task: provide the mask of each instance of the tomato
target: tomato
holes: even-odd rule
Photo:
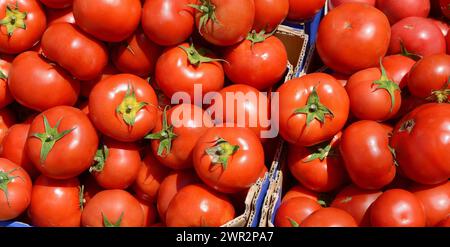
[[[433,55],[427,56],[417,62],[415,66],[410,71],[408,79],[408,88],[412,95],[423,98],[434,100],[438,102],[450,102],[449,98],[450,92],[450,70],[450,55],[444,54]]]
[[[28,213],[34,226],[43,227],[79,227],[80,223],[83,205],[82,195],[79,182],[77,178],[73,178],[64,180],[54,179],[41,175],[35,181],[31,195],[31,202]]]
[[[222,225],[233,219],[235,215],[235,211],[232,204],[227,197],[212,190],[203,185],[194,184],[186,186],[179,191],[172,200],[167,210],[165,223],[169,227],[201,227],[199,226],[217,227]]]
[[[48,9],[46,10],[47,20],[47,25],[49,26],[55,23],[70,23],[75,24],[75,20],[73,15],[72,8],[68,8],[64,9]]]
[[[235,193],[250,187],[256,182],[259,177],[264,166],[264,151],[261,143],[258,138],[250,129],[235,127],[214,127],[207,130],[203,136],[199,139],[193,151],[193,157],[194,167],[200,179],[209,186],[221,192],[228,193]]]
[[[263,90],[269,88],[282,79],[287,68],[288,58],[286,49],[283,43],[277,37],[265,35],[263,31],[259,33],[253,32],[248,35],[247,39],[240,43],[225,50],[224,55],[225,62],[224,65],[224,70],[226,75],[233,83],[249,85],[259,90]]]
[[[292,174],[302,185],[311,190],[319,192],[327,192],[335,190],[345,182],[346,176],[346,172],[341,158],[338,149],[342,133],[339,133],[334,136],[332,140],[311,148],[290,145],[289,148],[287,161],[289,169]]]
[[[17,54],[29,49],[39,41],[46,28],[46,17],[43,9],[37,0],[0,0],[0,17],[2,24],[0,24],[0,53]]]
[[[4,109],[0,109],[0,143],[1,143],[3,139],[7,134],[8,129],[16,122],[13,112],[10,109],[6,108],[2,108]]]
[[[108,64],[104,69],[101,75],[96,78],[92,80],[84,81],[80,84],[80,94],[83,96],[88,98],[94,86],[100,82],[101,81],[111,76],[119,73],[118,69],[113,65],[109,62]]]
[[[279,97],[279,106],[280,134],[287,142],[300,146],[312,146],[330,139],[342,129],[347,121],[349,110],[349,101],[348,96],[345,90],[336,79],[329,75],[321,73],[312,73],[299,78],[296,78],[285,83],[278,89]]]
[[[140,203],[129,193],[123,190],[105,190],[98,193],[86,204],[81,217],[81,224],[85,227],[142,227],[144,224],[144,213]]]
[[[142,27],[145,33],[150,40],[160,45],[167,46],[171,46],[179,44],[183,42],[189,38],[194,29],[194,10],[187,5],[194,4],[197,0],[180,0],[176,1],[170,0],[154,0],[152,1],[145,1],[143,7],[141,24],[142,22]]]
[[[389,0],[377,0],[376,6],[387,16],[391,24],[394,24],[401,20],[405,18],[414,16],[417,17],[427,17],[430,11],[430,0],[405,0],[401,1]]]
[[[409,189],[419,200],[422,204],[424,208],[427,222],[426,226],[435,226],[447,217],[450,213],[450,182],[447,181],[437,185],[425,185],[415,184]]]
[[[309,198],[313,200],[318,201],[319,200],[319,196],[317,192],[311,191],[299,185],[295,185],[297,186],[292,187],[284,196],[282,199],[282,202],[284,202],[292,198],[299,197],[304,197]]]
[[[8,76],[11,65],[11,63],[4,59],[0,58],[0,108],[3,108],[13,102],[13,98],[9,89],[8,84]]]
[[[154,224],[156,223],[157,217],[158,215],[157,210],[154,204],[144,200],[140,200],[138,199],[139,202],[143,211],[144,219],[144,227],[150,227]]]
[[[392,27],[392,32],[388,54],[397,54],[402,52],[402,44],[409,54],[423,56],[427,56],[441,53],[445,53],[446,49],[445,39],[439,28],[435,26],[433,22],[426,18],[420,17],[407,17],[394,24]]]
[[[74,0],[73,5],[73,12],[77,25],[86,32],[103,41],[112,42],[117,42],[122,41],[129,37],[138,27],[141,17],[141,4],[140,0],[117,0],[113,1],[107,0],[98,0],[94,1],[90,0]]]
[[[170,98],[175,94],[181,92],[187,93],[190,97],[191,102],[183,102],[186,103],[193,103],[195,83],[201,85],[203,95],[209,92],[219,91],[224,86],[224,72],[221,63],[215,59],[208,56],[207,55],[202,48],[197,50],[193,45],[189,46],[186,42],[177,47],[170,48],[163,52],[156,63],[155,76],[156,83],[163,93]],[[212,53],[211,57],[215,57]]]
[[[172,200],[179,191],[186,186],[192,184],[200,182],[197,177],[193,171],[189,170],[184,170],[182,171],[175,171],[171,173],[161,182],[157,197],[157,209],[160,217],[162,221],[165,221],[166,215],[167,210]]]
[[[339,6],[340,5],[346,3],[363,3],[368,4],[372,6],[375,6],[376,2],[376,0],[330,0],[329,2],[329,6],[331,10],[332,9]]]
[[[79,175],[84,171],[88,169],[92,162],[98,146],[98,137],[96,131],[86,115],[78,109],[66,106],[59,106],[50,109],[38,115],[31,124],[25,148],[28,156],[38,170],[45,175],[51,178],[60,179],[68,179]]]
[[[416,62],[412,59],[406,56],[400,55],[391,55],[383,58],[382,63],[387,73],[388,78],[389,78],[394,82],[399,85],[402,90],[407,84],[408,82],[408,74],[411,69],[415,64]]]
[[[210,117],[200,107],[189,104],[181,104],[167,111],[165,109],[162,116],[162,120],[157,122],[152,134],[147,135],[146,139],[151,139],[151,147],[154,157],[162,164],[172,169],[184,169],[192,167],[192,159],[194,147],[197,141],[206,131],[208,127],[212,127],[213,123]]]
[[[39,111],[43,111],[50,108],[61,105],[74,105],[77,100],[79,92],[79,82],[71,78],[63,69],[56,65],[51,64],[37,53],[32,51],[28,51],[21,54],[14,59],[9,73],[8,86],[14,98],[21,104],[29,108]],[[34,89],[31,92],[30,88]]]
[[[128,142],[133,142],[141,139],[154,128],[157,117],[157,99],[154,91],[147,81],[131,74],[118,74],[107,78],[98,83],[92,90],[89,99],[90,118],[98,130],[104,134],[119,141]]]
[[[335,208],[323,208],[318,210],[313,213],[303,221],[300,225],[300,227],[356,227],[357,224],[351,215],[345,211],[341,209]]]
[[[160,186],[165,177],[169,174],[170,170],[166,167],[160,164],[151,154],[147,154],[144,159],[140,167],[138,174],[134,184],[133,189],[137,195],[137,197],[147,201],[153,202],[156,200]]]
[[[450,144],[448,137],[450,134],[450,105],[446,104],[437,104],[431,103],[420,106],[404,117],[395,127],[390,143],[391,147],[395,149],[397,161],[401,170],[406,177],[422,184],[437,184],[448,180],[450,176],[450,152],[449,154]]]
[[[236,44],[245,39],[246,35],[251,31],[255,15],[255,5],[254,0],[198,0],[197,3],[195,15],[195,22],[199,32],[204,39],[212,44],[220,46],[230,46]]]
[[[320,56],[325,65],[337,72],[345,74],[352,74],[360,70],[377,66],[380,60],[387,52],[391,35],[391,31],[389,22],[383,13],[370,5],[355,3],[348,3],[340,6],[330,11],[323,19],[320,24],[317,36],[317,49]],[[348,45],[350,44],[359,44],[357,45]]]
[[[391,189],[393,190],[388,190],[378,197],[372,205],[370,213],[370,221],[372,226],[377,227],[424,227],[426,222],[425,213],[420,201],[411,193],[405,190],[399,189]]]
[[[136,144],[119,142],[112,139],[105,139],[102,146],[98,149],[94,159],[95,162],[89,170],[93,175],[99,185],[106,189],[125,189],[131,185],[135,180],[138,174],[141,164],[141,159],[139,151],[140,147]]]
[[[372,204],[382,193],[381,191],[373,190],[367,190],[361,189],[353,185],[349,185],[340,191],[332,202],[331,207],[341,209],[352,215],[358,225],[362,227],[366,227],[370,226],[370,207]]]
[[[25,170],[19,166],[8,160],[0,157],[0,221],[4,221],[13,219],[21,215],[27,208],[30,203],[31,199],[32,182],[29,176]]]
[[[46,6],[50,8],[60,9],[63,8],[67,8],[71,6],[73,2],[73,0],[40,0],[40,2],[44,4]]]
[[[450,27],[446,22],[436,19],[430,19],[441,31],[444,36],[446,36]]]
[[[279,24],[281,24],[288,14],[289,8],[289,0],[255,0],[255,16],[253,25],[252,29],[258,31],[264,30],[268,33],[272,31],[277,28]]]
[[[298,197],[287,200],[281,204],[276,213],[274,224],[277,227],[297,227],[309,216],[316,211],[322,208],[320,204],[316,201],[312,199],[304,197]]]
[[[295,0],[289,0],[289,10],[287,18],[290,20],[296,21],[300,21],[305,19],[309,19],[313,17],[324,7],[326,0],[305,0],[301,1]]]

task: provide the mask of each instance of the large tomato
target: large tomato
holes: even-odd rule
[[[426,223],[426,218],[423,206],[419,200],[411,193],[405,190],[399,189],[393,189],[386,191],[375,200],[371,207],[370,214],[370,221],[372,226],[377,227],[424,227]]]
[[[159,190],[161,184],[165,177],[169,174],[170,170],[165,166],[161,164],[154,158],[152,154],[147,154],[142,163],[139,170],[138,175],[133,186],[133,190],[134,190],[138,198],[148,201],[153,202],[156,200]]]
[[[400,1],[392,0],[377,0],[376,4],[377,8],[381,10],[388,18],[391,24],[395,24],[402,19],[413,16],[422,17],[427,17],[430,11],[430,0],[404,0]]]
[[[301,1],[295,0],[289,0],[289,10],[287,18],[290,20],[296,21],[300,21],[302,20],[311,18],[315,16],[324,6],[326,2],[326,0],[305,0]]]
[[[28,213],[34,226],[43,227],[79,227],[83,205],[82,191],[79,182],[77,178],[73,178],[65,180],[52,179],[42,175],[36,179],[32,189],[31,202]]]
[[[357,3],[347,3],[340,6],[330,11],[323,19],[319,27],[317,39],[317,49],[320,56],[325,65],[338,72],[345,74],[351,74],[357,71],[368,68],[377,66],[380,58],[384,56],[388,49],[391,33],[389,22],[383,13],[370,5]]]
[[[123,190],[105,190],[98,193],[86,204],[81,217],[81,225],[87,227],[142,227],[144,224],[144,212],[138,200],[129,193]]]
[[[32,51],[28,51],[21,54],[14,59],[9,73],[8,84],[10,90],[14,98],[21,104],[29,108],[39,111],[43,111],[52,107],[63,105],[74,105],[77,100],[80,87],[79,82],[72,79],[70,75],[58,66],[53,64],[46,60],[37,53]]]
[[[335,208],[323,208],[318,210],[313,213],[303,221],[300,225],[300,227],[356,227],[357,225],[354,218],[350,214],[345,211],[341,209]]]
[[[427,221],[427,226],[431,227],[436,225],[447,217],[450,213],[450,182],[446,181],[441,184],[435,185],[426,185],[414,184],[409,188],[412,193],[417,197],[422,204],[424,208]]]
[[[0,27],[0,53],[17,54],[29,49],[39,41],[46,28],[46,16],[40,4],[37,0],[0,0],[0,18],[1,22]]]
[[[398,55],[393,55],[387,56],[383,58],[382,63],[387,73],[388,78],[389,78],[394,82],[399,85],[402,90],[407,84],[408,82],[408,74],[413,66],[417,63],[412,59],[406,56],[401,55],[397,54]]]
[[[202,37],[212,44],[220,46],[228,46],[236,44],[245,39],[246,35],[251,31],[255,15],[255,5],[254,0],[197,0],[197,3],[195,16],[197,28]]]
[[[151,1],[145,1],[142,13],[142,28],[150,40],[160,45],[167,46],[171,46],[179,44],[183,42],[189,38],[194,29],[194,9],[187,5],[196,3],[196,0],[179,0],[175,1],[171,0],[153,0]]]
[[[55,23],[70,23],[75,24],[75,20],[73,15],[72,8],[67,8],[65,9],[46,9],[47,21],[47,25],[49,26]]]
[[[67,8],[71,6],[73,2],[73,0],[40,0],[43,4],[50,8],[56,8],[58,9],[63,8]]]
[[[8,78],[9,72],[11,65],[10,61],[6,60],[7,59],[0,58],[0,109],[3,108],[13,102],[13,98],[9,89],[8,84]]]
[[[281,24],[288,14],[289,8],[289,0],[255,0],[255,16],[253,25],[252,29],[258,32],[264,30],[268,33],[272,31],[277,28],[279,24]]]
[[[299,197],[306,197],[314,200],[317,201],[319,200],[319,195],[318,193],[307,189],[299,185],[297,185],[293,187],[288,191],[286,193],[283,197],[282,200],[282,202],[284,202],[292,198]]]
[[[309,216],[316,211],[322,208],[320,204],[315,200],[305,197],[296,197],[283,202],[278,209],[275,218],[274,225],[277,227],[297,227]]]
[[[6,135],[8,130],[12,125],[16,123],[16,121],[14,113],[8,108],[2,108],[4,109],[0,109],[0,144]]]
[[[233,219],[235,215],[235,211],[230,201],[226,196],[212,190],[203,185],[194,184],[186,186],[177,193],[170,203],[167,210],[165,222],[168,227],[217,227],[222,225]]]
[[[256,182],[259,177],[264,166],[264,153],[262,145],[257,136],[249,128],[231,127],[214,127],[207,130],[203,136],[199,139],[193,151],[193,155],[194,167],[200,179],[209,186],[219,191],[226,193],[235,193],[248,188]]]
[[[0,221],[4,221],[13,219],[21,215],[27,208],[31,200],[31,196],[32,182],[29,176],[25,170],[12,162],[4,158],[0,158]]]
[[[278,90],[279,95],[280,123],[280,135],[289,143],[301,146],[311,146],[329,140],[343,128],[347,120],[349,112],[349,98],[343,86],[331,76],[323,73],[313,73],[289,81],[282,85]]]
[[[46,176],[57,179],[68,179],[79,175],[84,171],[88,169],[92,162],[96,152],[98,144],[98,137],[95,129],[85,114],[78,109],[66,106],[59,106],[50,109],[38,115],[31,124],[26,145],[27,154],[30,159],[38,170]]]
[[[94,1],[90,0],[74,0],[73,7],[73,12],[77,25],[79,25],[81,29],[97,38],[98,39],[109,42],[117,42],[122,41],[129,37],[138,27],[141,17],[141,0],[117,0],[113,1],[107,0],[98,0]]]
[[[450,143],[449,139],[450,131],[450,104],[439,104],[431,103],[420,106],[404,117],[397,125],[394,130],[390,143],[391,147],[395,149],[396,155],[396,159],[403,174],[407,177],[417,182],[424,184],[437,184],[446,181],[450,178],[450,151]]]
[[[329,6],[331,10],[332,9],[339,6],[340,5],[346,3],[361,3],[368,4],[372,6],[375,6],[376,2],[376,0],[330,0],[329,2]]]
[[[158,117],[157,111],[158,103],[156,95],[152,87],[143,79],[131,74],[120,74],[111,76],[100,82],[93,88],[89,97],[89,114],[90,118],[98,130],[104,134],[119,141],[132,142],[142,139],[147,134],[155,127],[157,117]]]

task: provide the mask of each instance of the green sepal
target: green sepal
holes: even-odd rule
[[[93,165],[89,168],[89,172],[91,173],[96,172],[101,172],[104,168],[107,158],[109,155],[109,150],[107,146],[105,145],[102,146],[102,147],[98,149],[95,156],[94,157],[94,165]]]
[[[218,138],[218,139],[212,147],[206,149],[205,151],[211,158],[211,162],[214,164],[221,164],[224,170],[226,170],[228,166],[228,162],[232,155],[236,153],[239,149],[239,145],[233,145],[228,142],[222,138]]]
[[[160,141],[158,148],[157,154],[162,157],[165,150],[165,155],[167,155],[171,152],[172,142],[177,136],[173,131],[174,127],[173,125],[169,125],[167,121],[167,110],[169,106],[166,106],[163,113],[162,118],[162,130],[156,133],[152,133],[145,136],[145,139],[158,140]]]
[[[0,25],[2,25],[6,27],[7,33],[9,37],[11,37],[16,29],[20,28],[26,30],[26,25],[25,21],[27,18],[27,12],[22,12],[19,10],[18,1],[16,1],[16,4],[13,8],[9,5],[6,6],[6,12],[5,17],[1,20],[0,21]]]
[[[380,69],[382,74],[380,79],[377,80],[372,83],[378,86],[376,90],[380,89],[384,89],[389,93],[391,101],[390,112],[391,114],[395,105],[395,91],[399,91],[401,90],[398,84],[397,84],[390,79],[388,78],[387,73],[382,63],[382,59],[380,59]]]
[[[11,176],[11,174],[21,168],[15,168],[7,172],[1,171],[0,172],[0,189],[5,195],[6,200],[9,208],[10,207],[9,197],[8,184],[12,182],[15,178],[21,178],[22,180],[24,179],[19,176]]]
[[[306,126],[310,126],[308,125],[315,119],[319,121],[323,124],[325,122],[325,118],[327,115],[334,119],[334,115],[332,111],[323,104],[320,101],[317,91],[315,86],[312,91],[308,97],[306,105],[302,108],[296,109],[294,113],[295,114],[305,114],[306,116]]]
[[[124,212],[122,212],[119,218],[115,223],[111,222],[110,221],[104,214],[102,211],[101,215],[102,213],[103,223],[104,227],[120,227],[124,214]]]
[[[121,103],[117,106],[116,110],[116,114],[120,115],[121,116],[123,120],[127,125],[132,127],[135,123],[137,113],[143,108],[149,104],[146,102],[139,102],[136,97],[133,86],[129,83],[127,90],[127,91]]]

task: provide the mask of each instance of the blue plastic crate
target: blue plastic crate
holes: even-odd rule
[[[0,221],[0,227],[31,227],[31,226],[25,223],[16,221]]]

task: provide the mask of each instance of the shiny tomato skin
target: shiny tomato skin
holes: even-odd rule
[[[138,198],[151,202],[153,202],[156,200],[159,190],[161,184],[165,177],[170,173],[170,169],[165,166],[161,164],[154,158],[152,154],[147,154],[144,159],[140,167],[137,177],[133,186],[132,187]]]
[[[46,61],[37,52],[29,51],[21,54],[14,59],[9,74],[8,86],[12,94],[16,101],[25,106],[34,110],[41,111],[60,105],[74,105],[77,100],[80,88],[78,81],[72,79],[70,75],[57,65],[53,65]],[[34,88],[31,93],[30,88]]]
[[[259,31],[264,30],[268,33],[276,29],[278,25],[282,23],[287,16],[289,11],[289,0],[255,0],[255,16],[253,26],[253,30]]]
[[[89,0],[74,0],[73,5],[73,12],[77,25],[79,25],[81,29],[100,40],[110,42],[117,42],[122,41],[129,37],[138,27],[141,17],[141,4],[140,0],[117,0],[113,1],[107,0],[99,0],[95,1]]]
[[[108,63],[108,64],[104,69],[101,75],[96,78],[92,80],[84,81],[80,83],[80,95],[89,98],[90,93],[95,85],[99,83],[101,81],[113,75],[118,74],[120,73],[116,67],[111,63]]]
[[[426,223],[426,218],[423,206],[419,200],[411,193],[405,190],[399,189],[391,189],[393,190],[388,190],[378,197],[372,205],[370,213],[370,218],[371,226],[376,227],[424,227]]]
[[[300,224],[309,216],[316,211],[322,208],[320,204],[316,201],[312,199],[304,197],[297,197],[288,200],[282,203],[278,209],[275,218],[274,225],[277,227],[293,227]]]
[[[430,11],[430,0],[405,0],[401,1],[383,0],[377,0],[376,6],[387,16],[391,24],[394,24],[402,19],[413,16],[420,17],[427,17]]]
[[[167,210],[165,223],[169,227],[198,227],[202,226],[215,227],[221,226],[231,220],[235,217],[235,211],[230,201],[226,196],[215,191],[203,185],[197,184],[191,184],[181,189],[172,200]]]
[[[368,4],[372,6],[375,6],[376,2],[376,0],[330,0],[329,3],[329,8],[332,9],[339,6],[340,5],[346,3],[361,3]]]
[[[323,19],[319,27],[317,39],[317,50],[323,62],[330,68],[337,72],[345,74],[352,74],[360,70],[372,67],[376,67],[379,63],[379,59],[385,55],[388,49],[391,33],[391,29],[388,21],[385,15],[374,7],[366,4],[354,3],[340,5],[340,6],[330,11]],[[351,43],[358,44],[357,46],[350,46]]]
[[[82,209],[81,209],[79,193],[80,193],[80,184],[77,178],[74,178],[63,180],[52,179],[42,175],[35,180],[31,196],[31,203],[29,209],[28,214],[31,219],[33,226],[44,227],[79,227],[81,218]]]
[[[283,202],[284,202],[292,198],[299,197],[304,197],[309,198],[316,201],[319,199],[319,195],[318,193],[307,189],[300,185],[296,185],[293,187],[283,196],[282,201]]]
[[[75,20],[73,15],[72,8],[58,9],[52,9],[48,8],[47,10],[46,8],[47,21],[47,25],[49,26],[55,23],[70,23],[75,24]]]
[[[123,190],[105,190],[98,193],[86,204],[81,217],[81,224],[85,227],[105,227],[104,222],[105,217],[111,224],[119,224],[120,227],[142,227],[144,224],[144,212],[138,200],[129,193]],[[122,218],[120,222],[119,220],[122,214]]]
[[[158,213],[156,208],[154,204],[150,202],[143,200],[138,199],[139,202],[143,211],[144,219],[144,227],[151,227],[154,223],[155,225],[158,215]]]
[[[429,185],[413,184],[409,189],[419,200],[422,204],[424,208],[427,221],[426,225],[430,227],[435,226],[447,217],[450,213],[450,182],[447,181],[437,185]]]
[[[323,208],[318,210],[313,213],[303,221],[300,227],[356,227],[357,224],[351,215],[345,211],[341,209],[335,208],[329,207],[331,208]]]
[[[11,67],[11,62],[10,62],[2,57],[1,59],[0,57],[0,72],[7,78],[0,78],[0,108],[3,108],[13,102],[14,100],[11,94],[10,90],[8,86],[8,79],[9,71]]]
[[[289,8],[288,17],[287,15],[288,20],[299,21],[312,18],[313,17],[323,8],[326,2],[326,0],[307,0],[301,1],[293,0],[289,0]]]
[[[73,0],[40,0],[44,5],[50,8],[57,8],[55,9],[67,8],[71,6],[73,2]]]
[[[391,55],[383,58],[382,63],[387,73],[388,77],[389,78],[401,87],[402,90],[406,85],[407,87],[408,79],[408,74],[413,66],[414,66],[416,62],[412,59],[408,57],[401,55]]]

